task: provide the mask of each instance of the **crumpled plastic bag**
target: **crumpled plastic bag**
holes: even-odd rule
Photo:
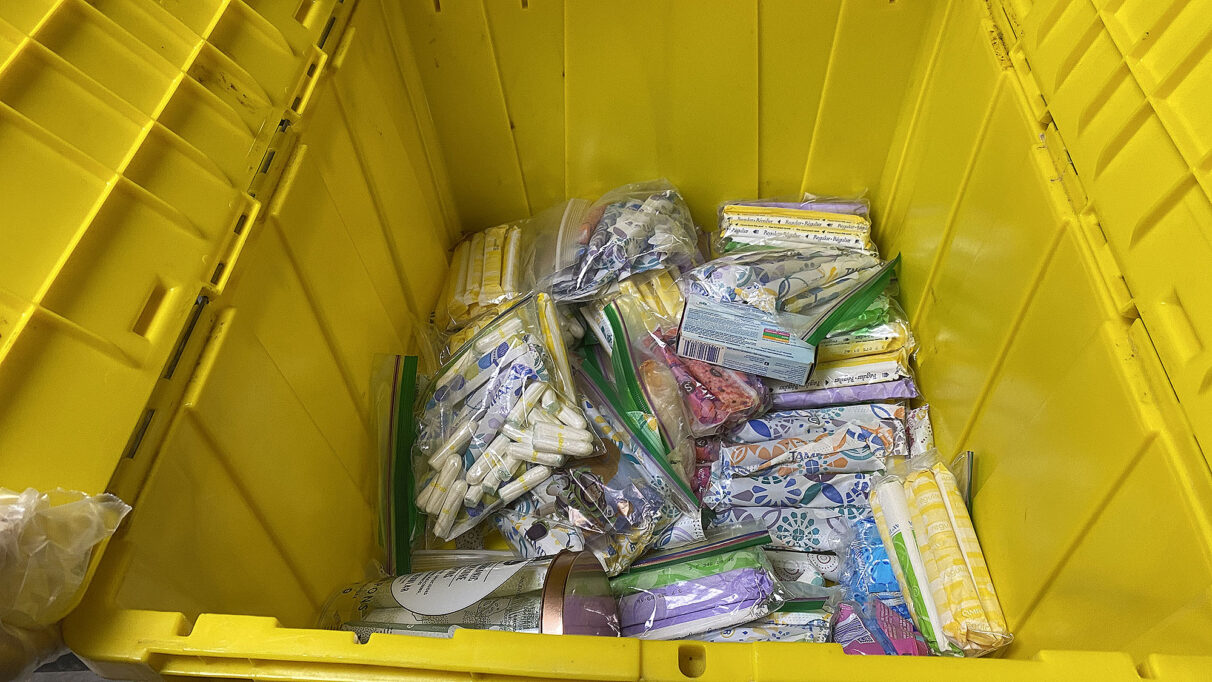
[[[89,496],[83,493],[58,489],[45,493],[31,488],[19,493],[0,487],[0,679],[15,679],[28,675],[40,662],[57,657],[61,647],[57,623],[75,607],[84,589],[93,550],[113,533],[131,508],[115,496],[108,494]]]

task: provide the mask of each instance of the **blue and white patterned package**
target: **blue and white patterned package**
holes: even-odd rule
[[[811,324],[831,312],[832,306],[879,274],[883,263],[872,254],[821,246],[807,249],[745,249],[716,259],[685,273],[682,283],[684,295],[698,295],[720,303],[742,303],[769,314],[786,312],[804,316],[803,324]]]
[[[572,302],[590,300],[613,285],[634,275],[669,266],[685,270],[703,262],[698,247],[698,233],[687,206],[675,187],[663,180],[621,186],[604,195],[590,207],[570,202],[553,242],[555,256],[549,264],[536,264],[537,278],[539,288],[550,292],[558,302]]]
[[[727,434],[727,440],[736,443],[758,443],[782,438],[797,437],[813,439],[821,435],[853,427],[864,429],[876,434],[883,443],[888,456],[907,456],[909,452],[906,433],[906,422],[907,414],[904,404],[900,402],[877,402],[867,404],[845,405],[817,408],[775,411],[742,423]]]
[[[850,527],[855,521],[872,516],[870,508],[850,505],[827,508],[760,507],[731,507],[717,512],[711,522],[712,527],[748,522],[756,522],[768,528],[772,541],[771,547],[814,552],[838,552],[844,549],[851,532]]]
[[[870,474],[857,473],[841,474],[801,474],[781,475],[772,473],[748,477],[732,476],[732,469],[723,465],[723,459],[712,464],[712,477],[703,497],[703,504],[710,509],[722,509],[734,506],[825,508],[841,505],[868,506],[872,486]]]

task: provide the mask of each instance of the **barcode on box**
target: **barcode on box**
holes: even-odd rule
[[[718,363],[721,354],[724,349],[720,346],[702,342],[683,339],[679,351],[679,355],[690,358],[712,363]]]

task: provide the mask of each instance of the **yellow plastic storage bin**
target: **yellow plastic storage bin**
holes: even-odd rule
[[[1212,672],[1212,434],[1212,2],[1192,0],[811,0],[0,0],[0,486],[115,491],[135,509],[108,547],[84,601],[63,626],[67,642],[100,673],[118,678],[415,679],[801,680],[806,679],[1206,679]],[[449,641],[381,635],[360,646],[351,633],[309,629],[332,589],[361,578],[374,553],[375,486],[369,386],[373,354],[411,352],[439,290],[451,245],[462,232],[513,219],[562,200],[661,175],[680,187],[704,227],[723,198],[870,191],[882,252],[903,254],[902,295],[920,342],[920,376],[944,450],[975,450],[974,519],[1016,641],[1001,660],[846,658],[836,645],[651,642],[463,631]]]

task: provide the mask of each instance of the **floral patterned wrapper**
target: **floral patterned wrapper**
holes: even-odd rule
[[[815,318],[825,314],[829,306],[859,287],[877,273],[881,263],[875,255],[844,249],[821,246],[813,248],[741,250],[711,261],[686,273],[682,281],[684,295],[696,294],[722,303],[743,303],[768,313],[791,312]]]
[[[909,443],[909,455],[914,456],[922,455],[935,448],[933,431],[929,411],[929,405],[922,405],[909,411],[907,417],[907,428]]]
[[[701,511],[694,513],[683,513],[678,516],[673,523],[666,527],[657,538],[653,544],[653,549],[670,549],[705,540],[704,528]]]
[[[781,475],[872,472],[882,470],[888,450],[884,442],[871,432],[859,427],[853,427],[812,438],[791,437],[757,443],[723,444],[720,450],[720,465],[734,478],[761,474]]]
[[[876,401],[881,401],[918,398],[920,394],[914,381],[910,376],[895,380],[878,383],[844,387],[807,390],[785,389],[781,391],[772,385],[772,408],[776,410],[801,409]]]
[[[749,642],[770,641],[793,642],[827,642],[830,632],[830,613],[825,608],[821,610],[789,612],[777,611],[744,624],[694,635],[687,638],[699,641],[718,642]]]
[[[813,559],[818,556],[829,556],[833,561],[837,561],[836,555],[821,555],[791,550],[767,549],[763,550],[772,567],[775,577],[784,583],[795,582],[818,586],[824,586],[826,578],[822,573],[818,565]]]
[[[526,559],[555,555],[564,550],[577,551],[584,549],[584,541],[578,528],[555,515],[542,515],[524,508],[506,508],[495,515],[493,519],[498,530],[517,556]]]
[[[734,506],[781,507],[803,507],[826,508],[842,504],[868,506],[871,487],[871,475],[859,473],[847,474],[799,474],[788,476],[769,474],[750,477],[734,477],[718,461],[713,470],[713,477],[703,497],[704,505],[712,509],[721,509]]]
[[[903,456],[908,454],[908,446],[905,431],[906,409],[902,403],[894,402],[877,403],[770,412],[760,418],[752,419],[737,427],[726,436],[732,443],[758,443],[775,439],[794,437],[813,439],[832,433],[852,428],[866,430],[883,443],[889,456]]]
[[[761,523],[769,530],[773,547],[815,552],[836,552],[844,549],[852,522],[870,515],[870,508],[854,506],[836,506],[829,508],[748,507],[733,507],[717,512],[712,521],[712,526],[751,522]]]

